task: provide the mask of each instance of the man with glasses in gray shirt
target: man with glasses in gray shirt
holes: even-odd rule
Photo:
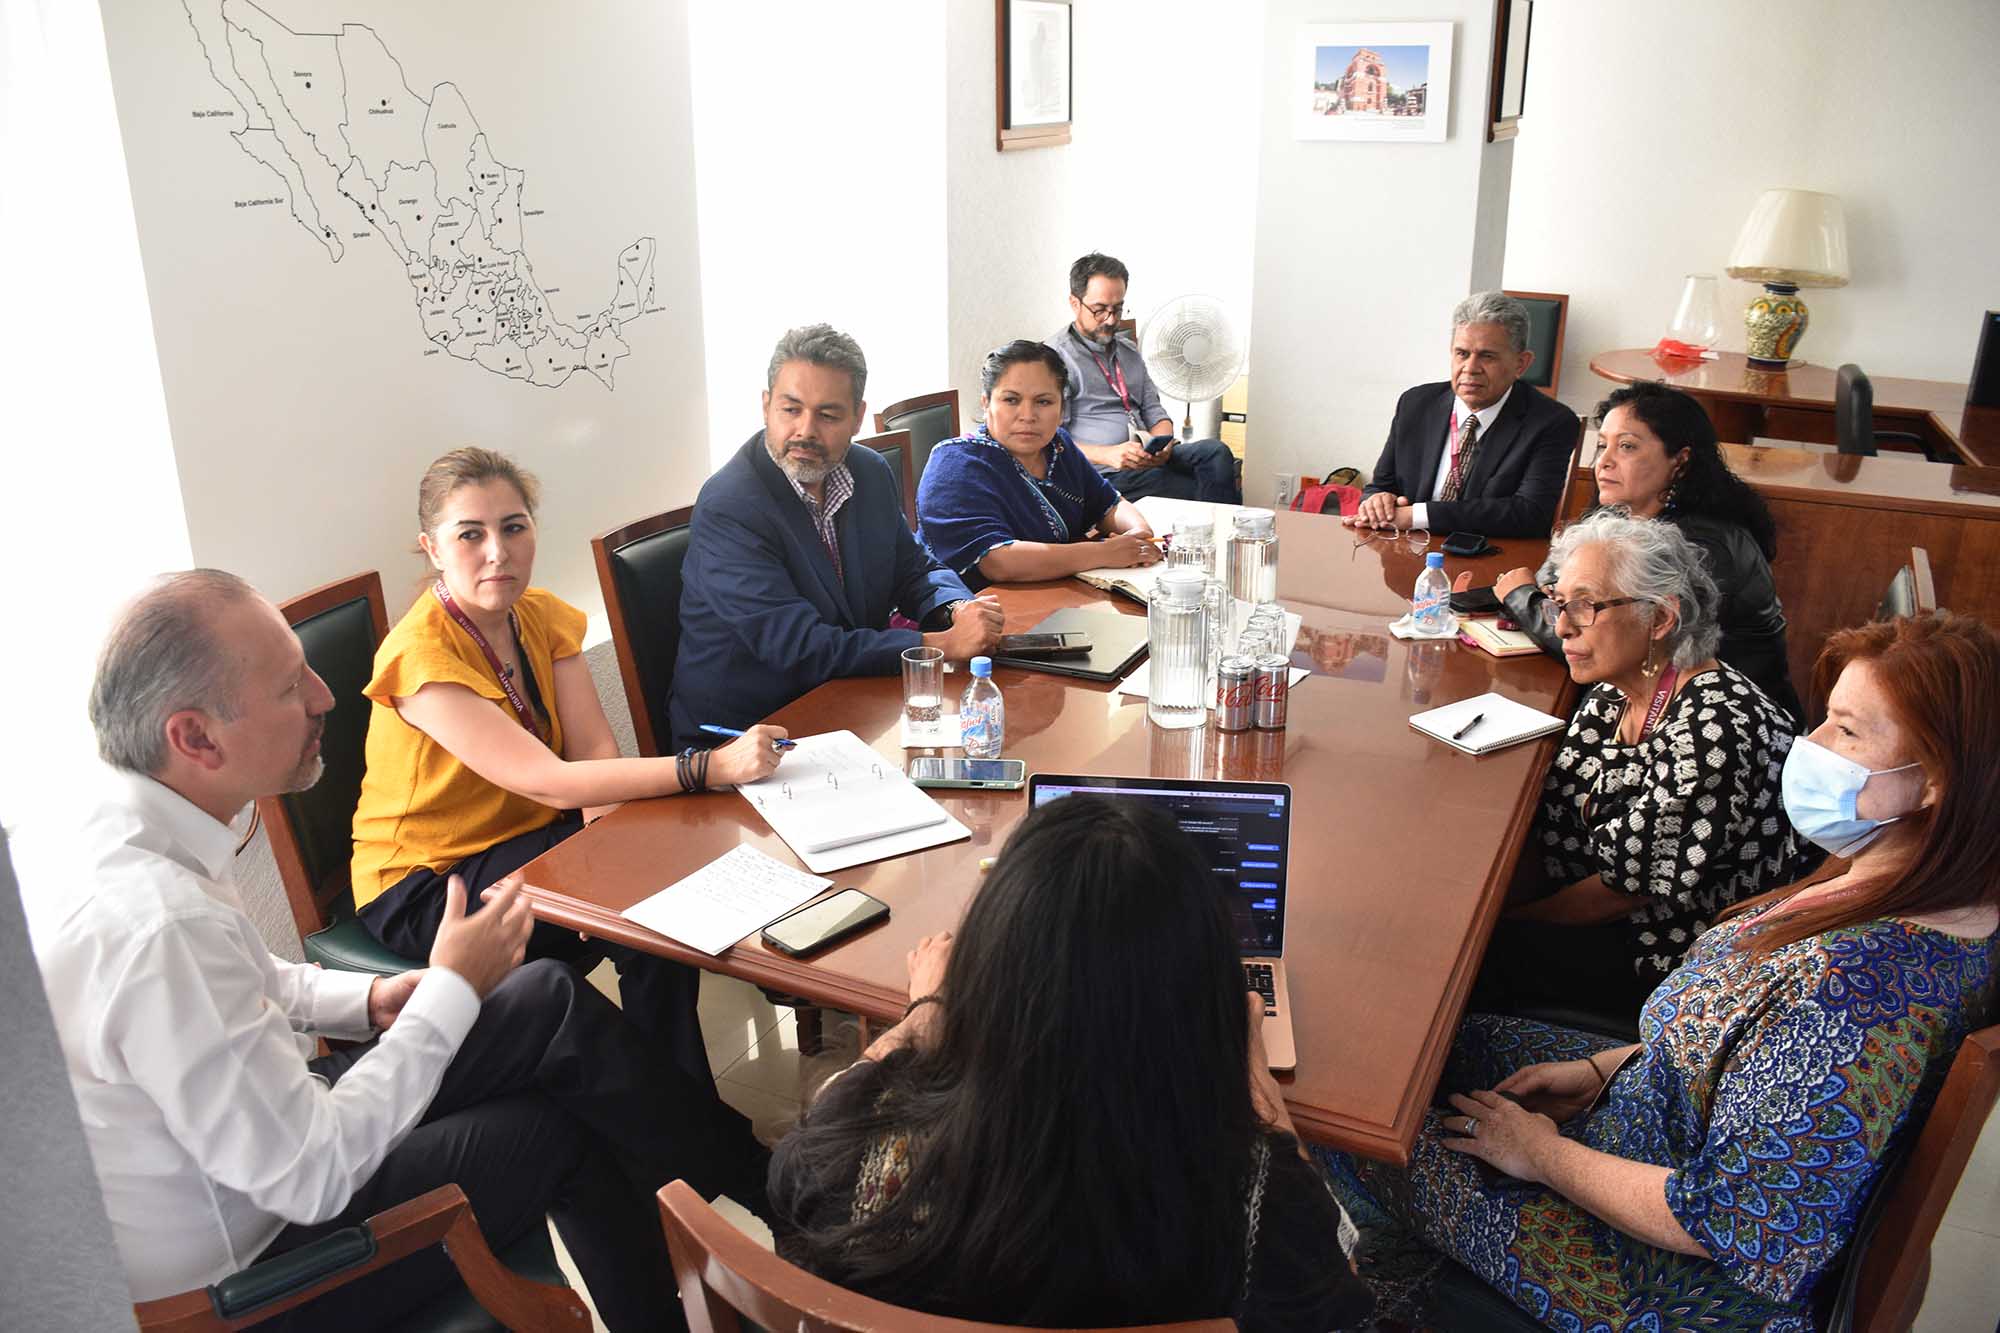
[[[1073,263],[1069,276],[1072,323],[1046,341],[1063,359],[1068,370],[1063,424],[1079,449],[1124,497],[1135,499],[1148,495],[1226,503],[1242,503],[1236,458],[1220,440],[1174,441],[1174,425],[1148,375],[1134,339],[1116,330],[1124,314],[1129,273],[1122,261],[1094,251]]]

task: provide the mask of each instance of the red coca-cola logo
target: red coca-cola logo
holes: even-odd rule
[[[1220,706],[1224,708],[1235,708],[1251,706],[1257,696],[1253,678],[1246,677],[1237,681],[1224,681],[1220,688]]]
[[[1288,694],[1288,687],[1283,673],[1274,673],[1267,675],[1262,675],[1256,678],[1254,683],[1255,699],[1266,702],[1273,701]]]

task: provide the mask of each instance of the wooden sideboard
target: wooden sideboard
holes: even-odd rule
[[[1807,363],[1776,372],[1753,368],[1742,353],[1724,352],[1712,361],[1659,360],[1647,349],[1624,349],[1597,354],[1589,363],[1592,372],[1612,382],[1657,381],[1682,389],[1701,401],[1723,440],[1749,440],[1765,437],[1825,444],[1834,443],[1834,369]],[[2000,466],[2000,408],[1967,405],[1966,384],[1871,375],[1874,397],[1873,420],[1876,430],[1909,432],[1972,465]]]
[[[2000,467],[1945,466],[1902,455],[1858,457],[1806,446],[1723,444],[1730,467],[1763,494],[1778,525],[1779,549],[1772,571],[1788,622],[1788,651],[1794,684],[1803,699],[1809,696],[1812,666],[1829,632],[1870,620],[1911,547],[1922,546],[1929,554],[1940,606],[2000,623]],[[1563,508],[1566,521],[1596,504],[1596,486],[1587,465],[1597,446],[1587,437]]]

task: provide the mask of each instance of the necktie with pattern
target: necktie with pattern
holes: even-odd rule
[[[1471,470],[1478,443],[1479,420],[1476,415],[1468,415],[1461,430],[1457,446],[1439,498],[1443,501],[1454,501],[1460,498],[1465,479]]]

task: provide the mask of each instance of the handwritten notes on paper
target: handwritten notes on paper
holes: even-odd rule
[[[660,934],[714,956],[832,886],[830,880],[796,870],[745,844],[626,910],[622,915]]]

